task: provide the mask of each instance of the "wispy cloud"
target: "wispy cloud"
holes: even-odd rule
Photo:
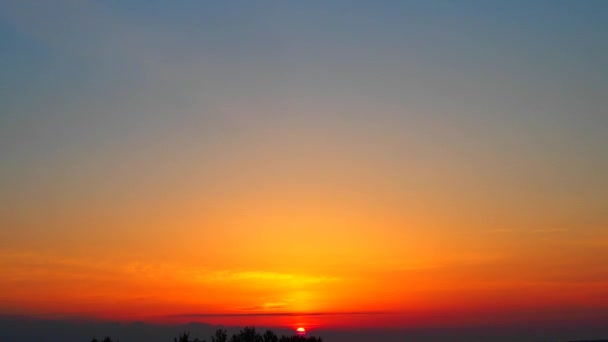
[[[241,307],[236,308],[237,311],[262,311],[273,310],[284,309],[290,304],[286,301],[282,301],[278,302],[266,302],[260,305],[249,306]]]
[[[522,228],[499,228],[488,230],[493,233],[517,234],[531,233],[534,234],[543,234],[562,233],[570,231],[570,229],[562,227],[546,227],[542,228],[536,228],[532,229]]]
[[[331,276],[277,272],[273,271],[204,269],[192,265],[166,262],[162,263],[148,263],[140,261],[125,261],[120,263],[88,259],[77,259],[28,251],[0,251],[0,269],[3,269],[3,276],[0,280],[0,284],[10,282],[31,282],[46,281],[64,282],[78,279],[82,281],[112,281],[116,279],[137,283],[146,283],[148,287],[153,283],[169,282],[178,285],[204,285],[210,287],[247,284],[261,284],[278,287],[296,287],[316,285],[341,281],[342,278]],[[261,308],[278,308],[289,300],[271,300],[267,303],[260,304]]]
[[[349,311],[347,312],[245,312],[223,313],[187,313],[172,315],[168,315],[169,318],[194,318],[217,317],[237,317],[260,316],[283,317],[291,317],[295,316],[300,317],[325,316],[370,315],[382,315],[399,314],[399,312],[377,311]]]
[[[286,273],[267,271],[242,271],[220,270],[222,271],[204,272],[200,272],[196,279],[205,282],[234,282],[259,281],[270,282],[279,281],[287,283],[310,284],[333,282],[341,280],[339,277],[319,276],[300,274]]]

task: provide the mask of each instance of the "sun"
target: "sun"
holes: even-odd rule
[[[306,332],[305,328],[301,327],[298,327],[296,330],[296,332],[300,335],[304,335]]]

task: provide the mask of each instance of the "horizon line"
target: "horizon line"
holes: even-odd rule
[[[283,316],[287,317],[300,316],[327,316],[350,315],[363,315],[386,314],[399,314],[399,312],[383,311],[351,311],[347,312],[273,312],[245,312],[223,313],[189,313],[166,315],[161,317],[174,318],[185,318],[208,317],[237,317],[260,316]]]

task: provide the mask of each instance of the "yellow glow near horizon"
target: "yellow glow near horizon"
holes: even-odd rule
[[[0,290],[0,315],[31,315],[153,321],[192,320],[243,326],[252,321],[313,330],[325,324],[348,326],[448,323],[474,325],[530,312],[555,323],[556,312],[587,312],[596,319],[608,310],[608,124],[606,87],[605,10],[590,10],[597,2],[572,2],[551,6],[506,1],[479,6],[446,1],[360,1],[344,6],[339,2],[216,2],[158,3],[151,7],[119,1],[0,1]]]

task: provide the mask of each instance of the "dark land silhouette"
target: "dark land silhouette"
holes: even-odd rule
[[[250,341],[311,341],[310,336],[321,336],[323,342],[404,342],[452,341],[457,342],[471,341],[512,342],[565,341],[608,342],[608,328],[602,321],[584,325],[580,323],[574,324],[565,320],[557,324],[542,326],[533,324],[515,326],[441,327],[441,326],[414,328],[363,328],[354,326],[347,329],[317,327],[312,331],[308,331],[309,336],[291,336],[295,333],[291,328],[272,326],[256,327],[255,337]],[[166,324],[139,322],[122,322],[100,321],[71,318],[43,319],[21,316],[0,316],[0,342],[90,342],[94,337],[99,342],[131,342],[158,342],[193,341],[217,342],[248,341],[242,327],[214,325],[200,322],[194,322],[179,324]],[[266,329],[270,329],[272,333],[267,333]]]
[[[173,339],[173,342],[323,342],[322,338],[313,336],[307,337],[302,335],[282,336],[279,338],[277,334],[271,330],[267,330],[262,334],[253,327],[247,327],[234,334],[233,333],[229,339],[226,329],[217,329],[214,335],[210,337],[210,340],[196,338],[192,338],[189,332],[185,332]],[[105,336],[101,341],[94,337],[90,342],[121,342]]]

